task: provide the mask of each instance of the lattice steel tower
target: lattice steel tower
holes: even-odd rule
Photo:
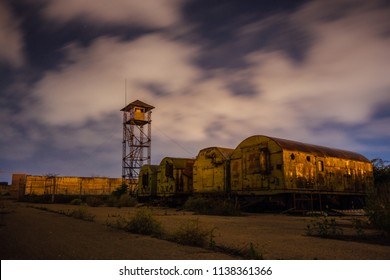
[[[151,158],[151,111],[154,107],[138,100],[136,100],[122,109],[123,113],[123,139],[122,168],[122,177],[123,183],[129,184],[130,188],[129,187],[130,192],[134,192],[137,189],[138,177],[140,170],[143,164],[150,164]]]

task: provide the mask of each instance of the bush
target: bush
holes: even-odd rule
[[[84,220],[87,221],[93,221],[95,217],[95,215],[91,214],[85,207],[81,207],[79,208],[74,210],[67,213],[65,213],[65,215],[78,219]]]
[[[109,196],[105,202],[106,206],[111,207],[119,207],[117,208],[126,207],[132,207],[136,206],[138,202],[136,198],[129,196],[131,195],[126,194],[122,194],[119,198],[113,195]]]
[[[376,228],[380,230],[384,233],[390,236],[390,201],[389,197],[380,197],[370,198],[366,211],[369,218],[370,223]]]
[[[365,235],[364,228],[365,227],[367,226],[367,222],[360,220],[362,219],[356,218],[352,220],[352,224],[354,228],[355,229],[358,236],[363,237]]]
[[[195,246],[199,246],[204,247],[209,240],[209,245],[215,245],[215,242],[213,240],[213,231],[205,228],[199,225],[199,220],[197,219],[195,220],[190,220],[180,226],[178,230],[174,234],[172,238],[176,242],[185,245]]]
[[[250,259],[257,260],[262,260],[264,259],[262,253],[260,253],[253,243],[250,243],[249,247],[249,251],[248,255]]]
[[[122,184],[122,185],[112,192],[112,195],[118,198],[120,198],[123,194],[127,194],[128,192],[128,185],[126,184]]]
[[[190,197],[188,199],[183,206],[184,209],[189,211],[193,211],[196,213],[206,213],[210,211],[211,207],[209,202],[207,199],[199,197]]]
[[[105,202],[106,206],[111,207],[115,207],[117,205],[118,199],[116,196],[112,195],[110,195],[106,200]]]
[[[78,197],[77,199],[73,199],[70,203],[72,205],[80,205],[84,202],[80,199]]]
[[[234,203],[228,200],[217,199],[197,197],[190,197],[182,207],[186,210],[195,212],[197,214],[215,215],[226,216],[238,216],[242,213],[235,207]]]
[[[90,196],[86,198],[86,202],[88,206],[94,207],[98,207],[104,204],[102,198],[94,196]]]
[[[375,190],[370,196],[367,204],[366,211],[368,215],[370,223],[384,233],[390,236],[390,166],[387,161],[379,159],[372,160],[373,166],[374,180],[375,186]]]
[[[334,218],[330,219],[326,218],[322,218],[322,219],[311,221],[311,223],[307,225],[306,231],[307,235],[311,236],[330,237],[337,237],[343,235],[343,231],[341,227],[339,226]]]
[[[161,236],[162,232],[162,227],[160,222],[155,219],[152,215],[151,211],[144,210],[140,210],[136,212],[134,217],[129,218],[119,217],[114,225],[110,224],[108,225],[125,230],[129,232],[134,233],[146,235]]]
[[[33,203],[42,204],[51,203],[51,195],[37,195],[34,194],[30,195],[25,195],[19,198],[19,201],[24,202]]]
[[[117,201],[115,205],[117,207],[133,207],[137,205],[137,200],[129,195],[127,194],[122,194],[118,200]]]

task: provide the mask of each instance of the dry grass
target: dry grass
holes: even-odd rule
[[[366,227],[367,217],[334,217],[337,224],[343,231],[343,239],[337,239],[320,238],[306,235],[307,226],[314,219],[310,217],[291,216],[276,214],[247,214],[243,216],[219,216],[197,215],[191,212],[167,208],[150,207],[149,210],[153,217],[160,222],[164,233],[163,238],[174,235],[182,225],[191,220],[198,220],[198,225],[212,231],[212,235],[207,238],[205,243],[208,248],[213,246],[219,250],[233,254],[239,254],[245,258],[284,259],[390,259],[390,247],[375,243],[378,232],[371,228]],[[88,208],[95,216],[95,222],[105,224],[115,222],[120,217],[133,217],[140,208],[128,207],[121,208],[99,207]],[[70,205],[43,205],[55,209],[70,210],[78,207]],[[356,219],[360,220],[361,228],[357,231],[356,225]],[[362,231],[365,237],[361,239]]]

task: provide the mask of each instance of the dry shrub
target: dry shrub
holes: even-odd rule
[[[89,196],[86,198],[86,202],[88,206],[94,207],[98,207],[103,205],[104,203],[102,199],[102,198],[95,196]]]
[[[64,214],[66,214],[66,215],[74,218],[83,220],[88,221],[93,221],[95,217],[96,216],[92,214],[88,211],[87,207],[81,207],[79,208],[74,210]]]
[[[231,201],[225,199],[211,198],[194,197],[190,197],[186,202],[183,207],[186,210],[195,212],[197,214],[209,215],[230,216],[238,216],[242,214],[237,208],[236,210],[235,204]]]
[[[371,195],[368,200],[368,204],[366,208],[368,215],[370,221],[372,225],[380,230],[388,236],[386,237],[390,237],[390,166],[389,162],[381,159],[372,159],[373,166],[374,180],[375,186],[374,191]]]
[[[343,231],[341,227],[339,225],[334,218],[329,219],[327,218],[321,218],[323,219],[319,219],[311,221],[307,226],[306,230],[306,234],[310,236],[317,236],[327,238],[332,238],[337,237],[343,235]]]
[[[83,201],[81,199],[77,198],[75,199],[74,199],[69,203],[72,205],[82,205],[83,203]]]
[[[212,244],[214,243],[212,239],[213,237],[213,230],[208,229],[200,225],[198,219],[193,219],[195,220],[190,220],[180,225],[179,229],[173,234],[172,239],[176,242],[184,245],[197,246],[203,247],[207,245],[207,243]]]
[[[125,217],[119,216],[114,223],[107,223],[108,226],[111,226],[128,231],[128,232],[146,235],[161,236],[163,231],[162,228],[161,223],[154,218],[150,210],[141,209],[136,212],[135,216],[131,217]]]
[[[133,197],[127,194],[122,194],[119,199],[116,203],[116,207],[135,207],[137,204],[137,200]]]

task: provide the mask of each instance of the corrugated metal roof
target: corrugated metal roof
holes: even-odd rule
[[[128,104],[127,106],[120,110],[121,111],[128,111],[133,108],[137,106],[138,107],[140,107],[145,108],[145,112],[149,111],[155,108],[154,106],[147,104],[139,100],[135,100],[135,101]]]
[[[366,162],[371,162],[367,158],[360,154],[354,152],[316,145],[303,143],[295,141],[283,139],[272,137],[265,136],[275,141],[281,147],[288,150],[304,152],[313,154],[317,156],[326,157],[335,157]]]
[[[229,159],[234,150],[235,149],[228,148],[216,147],[226,159]]]
[[[159,165],[152,165],[146,164],[142,166],[141,169],[142,170],[147,169],[153,172],[157,172],[159,167]]]
[[[192,163],[196,160],[189,158],[178,158],[170,157],[166,157],[164,158],[163,158],[160,164],[160,165],[165,161],[171,161],[174,166],[180,168],[186,168],[188,163]]]

